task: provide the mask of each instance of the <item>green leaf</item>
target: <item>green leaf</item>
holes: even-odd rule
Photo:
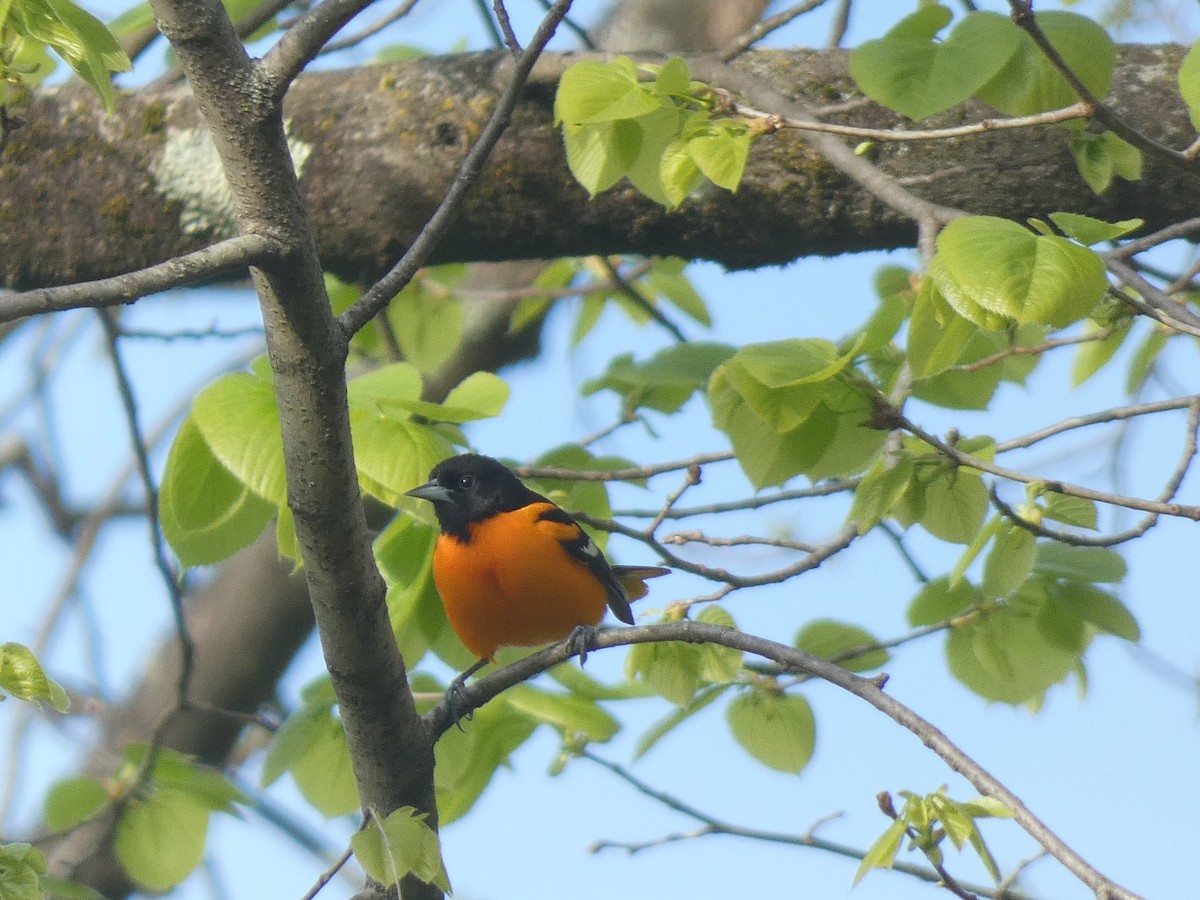
[[[1069,237],[1087,246],[1115,240],[1140,229],[1145,221],[1141,219],[1131,219],[1113,223],[1078,214],[1066,212],[1056,212],[1048,215],[1052,222]]]
[[[1072,526],[1094,530],[1098,529],[1097,510],[1095,502],[1087,499],[1051,492],[1043,494],[1044,506],[1042,510],[1044,517]]]
[[[1181,95],[1188,107],[1190,117],[1194,128],[1200,132],[1200,42],[1196,42],[1189,50],[1178,71],[1178,81]]]
[[[700,324],[707,326],[711,325],[711,318],[703,299],[695,289],[686,272],[687,260],[676,257],[665,257],[654,260],[643,279],[646,285],[658,296],[670,302],[682,312]],[[696,345],[691,342],[674,346],[678,348]]]
[[[364,415],[351,416],[351,428],[360,480],[366,492],[392,506],[411,509],[420,505],[409,498],[405,498],[403,493],[425,482],[433,466],[454,453],[452,445],[433,428],[408,421]]]
[[[920,518],[920,524],[931,534],[948,542],[966,544],[970,543],[982,526],[988,505],[987,490],[979,474],[957,467],[946,469],[924,488],[924,511]]]
[[[18,842],[0,845],[0,896],[7,900],[43,900],[41,877],[47,872],[47,864],[42,852],[28,843]]]
[[[641,677],[660,696],[679,706],[685,706],[691,703],[703,679],[704,658],[698,646],[679,643],[647,643],[632,646],[626,660],[626,676],[631,679]]]
[[[612,390],[624,398],[624,409],[631,412],[639,408],[649,408],[665,413],[676,413],[693,394],[707,385],[714,370],[734,354],[736,348],[723,344],[695,342],[671,345],[640,364],[628,353],[612,359],[604,375],[584,383],[582,391],[585,396],[604,390]]]
[[[24,701],[47,704],[60,713],[66,712],[70,704],[65,691],[60,685],[48,678],[33,652],[19,643],[7,642],[0,645],[0,700],[6,693]]]
[[[627,124],[636,130],[636,139],[632,141],[636,152],[626,174],[632,184],[645,195],[656,202],[669,207],[681,202],[683,198],[673,199],[662,180],[664,154],[680,134],[689,114],[672,106],[667,106]]]
[[[907,346],[908,360],[914,377],[920,378],[934,375],[957,363],[978,329],[974,322],[960,315],[942,295],[931,277],[925,277],[918,290],[907,334]]]
[[[351,409],[367,411],[380,415],[402,415],[408,411],[406,403],[419,400],[423,386],[421,375],[415,366],[407,362],[399,362],[378,367],[350,380],[347,386],[348,403]]]
[[[659,108],[660,100],[653,96],[650,87],[639,84],[635,66],[629,58],[621,56],[609,62],[585,60],[575,63],[565,71],[560,79],[554,104],[555,122],[571,125],[608,122],[626,119],[635,119]]]
[[[509,690],[505,695],[512,707],[538,721],[552,725],[567,734],[581,734],[590,741],[607,742],[619,731],[620,726],[616,719],[591,700],[572,695],[547,692],[527,685],[520,685]]]
[[[1004,597],[1016,590],[1031,573],[1036,551],[1036,540],[1030,532],[1015,525],[1010,525],[999,530],[984,564],[983,578],[980,589],[985,596],[991,598]]]
[[[967,99],[999,72],[1020,46],[1020,34],[1008,19],[998,14],[974,12],[966,16],[943,42],[935,41],[936,34],[950,22],[951,12],[945,7],[931,4],[906,17],[882,38],[863,43],[851,54],[850,69],[852,77],[869,97],[913,120],[919,120],[946,110]]]
[[[686,139],[686,152],[705,176],[716,185],[730,191],[736,191],[740,183],[748,157],[751,139],[748,129],[743,124],[711,123],[700,132],[689,135]]]
[[[166,891],[183,881],[202,860],[210,810],[187,792],[168,788],[155,788],[144,798],[131,800],[122,813],[116,827],[114,850],[119,861],[131,878],[143,887],[152,891]]]
[[[79,77],[93,88],[100,97],[107,112],[115,112],[115,93],[111,83],[110,73],[129,71],[133,65],[116,39],[100,20],[67,0],[22,0],[10,9],[10,18],[3,25],[15,29],[18,34],[31,37],[49,46],[70,65]]]
[[[930,275],[940,292],[959,314],[984,327],[995,327],[995,316],[1021,323],[1036,323],[1062,327],[1088,315],[1108,290],[1103,264],[1095,253],[1058,236],[1036,235],[1012,221],[985,216],[957,219],[946,226],[937,239],[937,266],[930,267]]]
[[[712,683],[729,683],[734,681],[740,676],[743,666],[743,652],[734,648],[716,644],[701,644],[701,676],[704,681]],[[723,608],[712,604],[707,604],[696,617],[697,621],[729,628],[736,628],[736,624],[731,614]]]
[[[914,473],[912,462],[908,457],[901,457],[890,464],[886,459],[878,460],[867,473],[854,493],[854,498],[849,515],[849,520],[856,522],[859,534],[864,534],[884,519],[888,518],[907,490]]]
[[[463,419],[455,421],[467,421],[498,416],[508,401],[511,391],[507,383],[494,373],[480,371],[470,375],[452,389],[446,397],[443,406],[454,409],[468,411],[473,414],[471,419]]]
[[[1123,344],[1131,329],[1132,319],[1124,319],[1114,325],[1112,333],[1102,339],[1080,344],[1077,351],[1072,365],[1071,380],[1072,387],[1079,387],[1101,368],[1110,361]],[[1096,333],[1102,327],[1090,321],[1086,328],[1087,333]]]
[[[1049,540],[1038,545],[1034,568],[1038,573],[1056,578],[1082,582],[1115,583],[1124,579],[1126,572],[1125,562],[1119,554],[1109,548],[1072,546]]]
[[[164,535],[182,564],[186,567],[217,563],[253,542],[276,513],[276,507],[257,495],[231,474],[215,456],[192,419],[188,417],[183,422],[171,446],[162,480],[159,498],[159,511]]]
[[[1039,702],[1049,687],[1065,679],[1078,665],[1088,641],[1080,619],[1062,606],[1051,602],[1044,591],[1027,582],[1012,599],[1003,605],[955,626],[947,636],[945,651],[950,672],[968,688],[985,699],[1012,704]]]
[[[871,846],[864,855],[852,882],[852,886],[857,885],[866,874],[873,868],[891,869],[902,842],[907,833],[906,824],[902,819],[895,819],[885,831]]]
[[[652,726],[639,738],[633,754],[634,759],[640,758],[676,727],[689,718],[712,703],[730,689],[732,683],[714,684],[701,689],[687,705],[675,708]]]
[[[416,812],[415,808],[404,806],[394,811],[381,821],[373,816],[366,828],[355,833],[351,839],[351,846],[357,859],[369,877],[380,884],[389,887],[398,884],[409,873],[449,894],[451,887],[441,854],[440,842],[437,833],[425,823],[426,814]]]
[[[465,322],[465,313],[462,302],[452,294],[428,289],[423,282],[414,280],[389,303],[386,314],[405,359],[422,372],[433,372],[452,354],[460,342]]]
[[[568,166],[573,176],[593,197],[617,183],[627,172],[637,157],[642,132],[631,122],[604,122],[598,125],[564,125],[562,130]]]
[[[1107,191],[1115,175],[1130,181],[1140,180],[1142,176],[1142,152],[1112,132],[1093,133],[1082,128],[1073,128],[1070,147],[1081,176],[1093,192],[1099,195]]]
[[[996,109],[1010,116],[1030,115],[1071,105],[1078,99],[1066,81],[1028,35],[1021,31],[1018,47],[998,73],[977,92],[978,97]],[[1037,23],[1071,70],[1096,98],[1103,99],[1108,91],[1116,58],[1116,48],[1102,27],[1087,17],[1064,11],[1037,12]]]
[[[808,701],[800,695],[789,695],[767,690],[749,690],[736,697],[726,709],[726,718],[734,738],[755,759],[768,767],[779,771],[798,774],[810,760],[815,746],[815,721]]]
[[[506,763],[510,754],[528,739],[537,726],[537,721],[513,708],[501,696],[477,710],[463,733],[454,728],[446,732],[435,745],[435,783],[440,824],[444,826],[467,813],[485,789],[498,767]]]
[[[820,619],[807,623],[794,638],[793,645],[798,649],[837,663],[849,671],[858,672],[881,668],[891,658],[886,650],[877,646],[878,639],[860,627],[828,619]],[[850,652],[865,647],[875,647],[864,652],[846,656]]]
[[[1122,602],[1111,594],[1091,585],[1075,581],[1068,581],[1051,588],[1051,597],[1084,620],[1102,631],[1135,643],[1140,640],[1140,628],[1131,612]]]
[[[92,778],[80,776],[59,781],[50,788],[44,800],[43,813],[47,828],[56,833],[66,831],[87,820],[97,813],[110,799],[108,793],[100,783]]]
[[[976,588],[964,579],[952,583],[949,578],[942,577],[930,581],[923,586],[911,603],[907,612],[907,619],[910,626],[919,627],[938,624],[962,613],[978,604],[982,598]]]
[[[194,400],[191,418],[215,457],[243,484],[261,498],[279,507],[286,503],[286,484],[281,433],[274,389],[270,382],[253,374],[238,371],[222,377],[203,390]]]
[[[1168,335],[1161,329],[1151,329],[1135,349],[1135,353],[1130,365],[1126,381],[1126,391],[1131,395],[1135,393],[1143,386],[1154,366],[1159,354],[1166,345]]]
[[[303,796],[315,809],[327,818],[351,814],[361,807],[347,743],[341,722],[328,711],[311,723],[308,748],[288,766],[292,777]]]

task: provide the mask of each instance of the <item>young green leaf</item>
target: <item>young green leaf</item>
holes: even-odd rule
[[[1007,62],[989,82],[977,91],[977,96],[987,104],[1010,116],[1030,115],[1067,106],[1079,99],[1054,65],[1025,32],[1020,32],[1019,44]],[[1075,13],[1051,10],[1037,12],[1037,23],[1071,70],[1095,97],[1103,99],[1108,91],[1116,59],[1116,48],[1104,29],[1093,20]]]
[[[852,886],[857,885],[868,872],[873,868],[891,869],[894,863],[895,857],[906,834],[906,823],[900,819],[895,819],[884,832],[871,846],[864,855],[852,881]]]
[[[43,813],[46,827],[56,833],[64,832],[91,818],[110,800],[109,794],[96,779],[80,776],[62,780],[53,785],[48,792],[43,803]]]
[[[1011,524],[1000,529],[984,564],[983,578],[980,589],[985,596],[991,598],[1005,597],[1019,587],[1031,572],[1036,551],[1036,539],[1029,531]]]
[[[938,238],[937,266],[930,266],[930,276],[943,296],[963,316],[986,328],[995,327],[993,315],[1020,323],[1036,323],[1062,327],[1088,315],[1105,294],[1107,283],[1102,262],[1094,252],[1057,236],[1037,235],[1012,221],[986,216],[976,216],[955,220],[945,227]]]
[[[763,764],[778,771],[798,774],[810,760],[815,746],[815,721],[808,701],[800,695],[787,695],[774,691],[755,689],[741,693],[727,707],[726,718],[735,739],[750,755]]]
[[[1200,42],[1196,42],[1189,50],[1180,66],[1177,77],[1181,94],[1188,107],[1190,117],[1194,128],[1200,132]]]
[[[278,507],[286,503],[286,485],[280,424],[273,386],[268,380],[248,372],[236,372],[222,377],[203,390],[194,400],[191,417],[215,457],[243,484],[260,497]]]
[[[41,879],[47,870],[46,860],[42,852],[28,843],[19,842],[0,845],[0,896],[8,900],[42,900],[45,896]]]
[[[575,125],[607,122],[638,118],[659,108],[660,100],[655,97],[649,84],[644,86],[639,83],[636,68],[630,59],[622,56],[608,62],[585,60],[575,63],[564,72],[559,82],[554,105],[556,123]]]
[[[860,627],[828,619],[820,619],[807,623],[795,637],[793,644],[796,648],[822,658],[833,661],[852,672],[861,672],[880,668],[888,663],[890,656],[886,650],[877,646],[879,640]],[[850,656],[846,654],[864,648],[873,648]]]
[[[593,701],[573,695],[547,692],[527,685],[520,685],[507,692],[506,697],[513,708],[540,722],[552,725],[567,734],[582,734],[588,741],[607,742],[621,729],[618,721]]]
[[[1099,547],[1080,547],[1049,541],[1038,545],[1035,564],[1036,571],[1051,577],[1083,582],[1114,583],[1124,579],[1127,568],[1122,557],[1111,549]]]
[[[159,512],[164,535],[182,564],[187,567],[218,562],[253,542],[276,513],[277,508],[244,485],[217,459],[192,419],[188,417],[182,423],[169,452],[159,495]]]
[[[70,705],[66,692],[59,684],[48,678],[33,652],[19,643],[7,642],[0,645],[0,700],[6,693],[24,701],[46,704],[60,713],[66,712]]]
[[[862,90],[871,98],[913,120],[919,120],[951,108],[971,96],[999,72],[1019,46],[1020,34],[1007,18],[995,13],[972,12],[962,20],[944,41],[935,40],[937,33],[950,22],[952,12],[944,6],[929,4],[922,7],[904,19],[882,38],[865,42],[851,54],[850,73]]]
[[[114,852],[130,877],[141,886],[152,891],[166,891],[183,881],[196,867],[203,857],[210,810],[186,792],[167,788],[155,788],[144,798],[131,800],[124,809],[117,824],[114,840]]]
[[[358,861],[370,878],[384,886],[397,886],[404,877],[410,874],[449,893],[451,888],[441,853],[440,843],[437,833],[425,823],[426,814],[417,812],[413,807],[400,807],[381,821],[373,816],[365,828],[355,833],[351,839],[351,846]]]

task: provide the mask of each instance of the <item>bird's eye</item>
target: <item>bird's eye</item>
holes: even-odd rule
[[[471,488],[475,481],[474,477],[470,475],[462,475],[458,481],[458,487],[465,490]]]

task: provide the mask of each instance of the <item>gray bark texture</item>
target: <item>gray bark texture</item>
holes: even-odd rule
[[[545,56],[455,228],[436,252],[435,261],[488,261],[623,252],[711,259],[733,269],[785,263],[802,256],[912,246],[916,226],[829,165],[793,130],[757,140],[743,184],[735,195],[715,188],[672,210],[663,210],[624,182],[593,199],[571,179],[551,116],[555,84],[571,55]],[[196,107],[184,89],[125,95],[115,116],[106,116],[88,93],[67,89],[42,92],[22,113],[26,123],[14,133],[0,164],[0,283],[18,290],[110,276],[161,261],[229,235],[219,215],[187,211],[177,192],[205,185],[162,187],[162,154],[171,138],[200,125]],[[486,53],[304,75],[289,94],[286,112],[292,138],[310,151],[300,177],[324,267],[346,279],[369,282],[387,269],[409,244],[445,192],[460,161],[489,114],[510,65],[506,54]],[[1135,184],[1118,180],[1104,196],[1093,195],[1077,173],[1061,126],[996,131],[945,141],[878,144],[871,157],[878,167],[924,200],[970,212],[1021,219],[1063,209],[1112,220],[1141,215],[1152,229],[1195,214],[1198,183],[1194,174],[1147,156],[1145,177]],[[1169,146],[1186,147],[1194,134],[1175,82],[1182,46],[1123,46],[1109,102],[1133,127]],[[770,88],[815,109],[855,98],[842,51],[766,51],[747,54],[732,64]],[[829,122],[888,129],[899,125],[896,116],[869,103],[827,118]],[[952,127],[994,115],[980,104],[970,102],[920,126]]]

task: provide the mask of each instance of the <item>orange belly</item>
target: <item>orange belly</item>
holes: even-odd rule
[[[565,639],[577,625],[597,625],[603,617],[607,599],[604,586],[578,561],[570,556],[560,542],[576,536],[575,526],[536,518],[549,504],[533,504],[522,509],[472,524],[469,543],[445,535],[439,536],[433,576],[453,629],[468,649],[482,659],[491,659],[498,648],[535,646]],[[523,518],[518,524],[510,519],[514,516]]]

